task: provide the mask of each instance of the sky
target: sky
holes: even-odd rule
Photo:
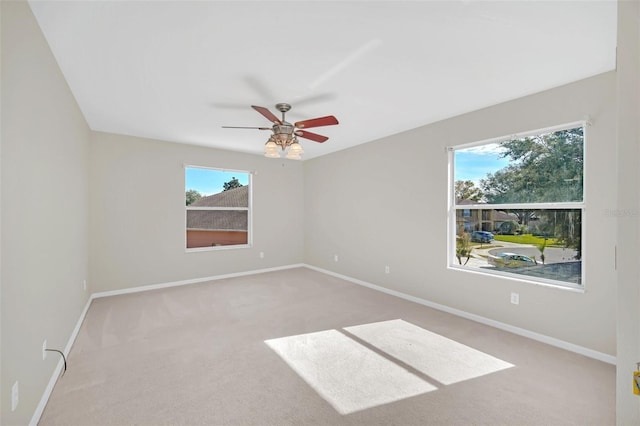
[[[199,168],[186,168],[186,190],[194,189],[204,196],[215,194],[223,191],[223,184],[229,181],[235,176],[243,186],[249,183],[249,172],[227,171],[223,171],[211,169]]]
[[[476,147],[461,149],[455,151],[455,175],[454,180],[471,180],[478,186],[480,179],[485,178],[488,173],[493,173],[503,168],[509,164],[509,159],[499,157],[502,150],[498,144],[489,144]]]

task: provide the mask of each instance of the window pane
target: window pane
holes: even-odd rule
[[[490,204],[570,202],[583,202],[583,164],[584,142],[583,127],[564,130],[463,149],[455,150],[455,187],[456,203],[482,202]]]
[[[249,235],[250,201],[251,194],[250,181],[250,176],[249,172],[231,171],[192,167],[187,167],[185,171],[186,221],[186,248],[196,248],[241,245],[247,245],[251,239]]]
[[[186,185],[185,189],[186,193],[186,205],[191,205],[201,198],[218,194],[240,187],[248,187],[249,183],[249,173],[245,172],[214,170],[216,169],[196,168],[191,167],[186,169],[185,177]],[[247,207],[246,198],[243,205],[237,207]]]
[[[582,209],[529,209],[507,210],[482,209],[472,210],[472,217],[464,217],[464,209],[456,209],[456,261],[460,265],[489,272],[494,271],[582,285],[582,242],[581,238],[582,226]]]
[[[187,210],[187,248],[233,245],[248,244],[248,210]]]

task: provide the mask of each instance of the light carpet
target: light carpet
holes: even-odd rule
[[[305,268],[300,268],[94,300],[69,356],[67,373],[59,379],[41,419],[40,425],[476,425],[615,425],[615,370],[613,366],[360,286]]]

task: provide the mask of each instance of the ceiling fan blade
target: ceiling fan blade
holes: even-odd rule
[[[223,128],[243,129],[250,129],[267,130],[271,130],[271,128],[269,127],[256,127],[238,126],[220,126]]]
[[[282,124],[282,123],[274,114],[270,112],[267,108],[258,106],[252,105],[252,108],[259,112],[261,114],[271,122],[273,123]]]
[[[296,122],[294,125],[297,128],[307,128],[318,127],[322,126],[335,125],[339,124],[338,120],[333,116],[326,116],[323,117]]]
[[[310,132],[305,131],[301,130],[296,130],[295,132],[296,136],[307,139],[317,142],[321,143],[324,142],[329,139],[328,137]]]

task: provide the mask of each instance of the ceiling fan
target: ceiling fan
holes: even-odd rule
[[[274,106],[282,113],[282,119],[278,119],[270,110],[264,107],[252,105],[251,107],[273,123],[271,127],[221,126],[225,128],[271,130],[273,133],[265,145],[265,156],[272,158],[276,158],[280,157],[278,150],[279,146],[283,152],[289,147],[287,158],[294,159],[300,159],[303,152],[301,145],[297,142],[297,137],[311,140],[315,142],[322,143],[329,139],[328,137],[307,131],[302,129],[340,124],[334,116],[327,116],[290,123],[285,120],[285,113],[291,109],[291,105],[286,103],[279,103]]]

